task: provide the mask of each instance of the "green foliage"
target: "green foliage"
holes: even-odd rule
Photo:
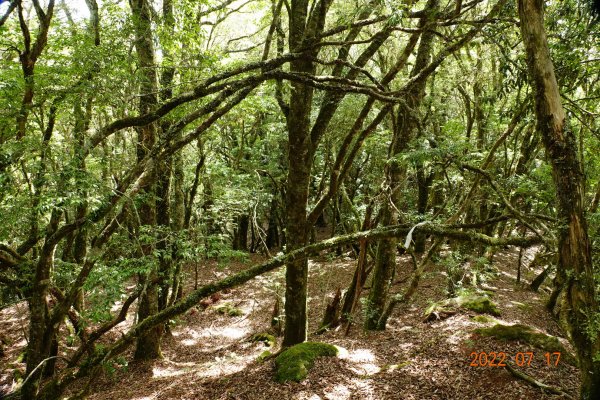
[[[361,305],[361,309],[363,310],[363,315],[365,320],[370,320],[374,318],[379,316],[377,312],[372,305],[373,304],[369,299],[368,297],[361,297],[360,296],[359,301]]]
[[[94,322],[103,322],[111,319],[111,310],[116,301],[120,300],[125,293],[125,282],[135,275],[136,271],[145,270],[146,265],[140,260],[133,259],[131,260],[127,259],[113,265],[99,264],[94,268],[84,286],[86,297],[87,306],[82,316]]]
[[[440,260],[439,264],[444,267],[446,272],[448,285],[447,286],[447,294],[450,296],[456,295],[457,291],[461,289],[463,283],[462,278],[464,270],[464,257],[458,251],[454,251],[447,256]]]
[[[204,243],[198,247],[198,252],[208,259],[216,259],[222,267],[233,261],[246,262],[250,259],[246,251],[234,250],[231,248],[231,244],[228,238],[223,235],[209,235],[204,238]]]
[[[275,360],[276,370],[275,379],[281,383],[289,381],[299,382],[305,378],[312,367],[316,358],[321,357],[332,357],[337,355],[338,351],[336,347],[330,344],[315,342],[305,342],[293,346],[283,351]]]
[[[114,379],[117,372],[120,371],[126,372],[128,368],[128,362],[126,358],[121,355],[113,360],[108,360],[102,364],[104,370],[111,379]]]
[[[271,351],[267,350],[265,350],[258,356],[257,360],[258,362],[262,362],[266,360],[267,359],[272,356],[272,355]]]

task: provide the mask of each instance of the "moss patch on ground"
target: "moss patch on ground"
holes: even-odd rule
[[[337,355],[338,351],[336,347],[330,344],[315,342],[306,342],[292,346],[281,353],[275,360],[276,371],[275,380],[281,383],[288,381],[294,381],[298,382],[304,379],[314,364],[314,360],[319,357],[323,357],[327,356],[332,357]]]
[[[560,342],[557,337],[545,334],[534,329],[532,327],[520,324],[510,325],[497,324],[491,327],[474,329],[474,332],[481,335],[495,338],[500,340],[511,341],[519,341],[524,342],[532,346],[548,352],[561,352],[561,359],[570,364],[576,366],[577,362],[576,358],[568,352]]]
[[[266,350],[265,350],[258,356],[257,360],[258,362],[262,362],[266,360],[267,359],[272,356],[272,353],[270,351]]]
[[[473,322],[486,323],[498,323],[498,319],[497,321],[495,318],[485,315],[477,315],[472,317],[471,316],[471,320],[475,321]]]

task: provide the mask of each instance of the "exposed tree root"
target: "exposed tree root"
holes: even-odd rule
[[[547,385],[537,380],[531,376],[524,373],[513,368],[510,363],[506,362],[505,368],[514,376],[523,380],[543,390],[543,391],[547,391],[554,394],[560,395],[568,399],[572,399],[574,398],[560,388]]]

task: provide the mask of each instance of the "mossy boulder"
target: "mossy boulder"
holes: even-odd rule
[[[235,317],[244,315],[243,311],[240,309],[236,307],[230,302],[226,302],[222,304],[214,307],[213,307],[216,312],[220,314],[229,315],[227,316]]]
[[[283,351],[275,360],[276,371],[275,376],[275,380],[281,383],[288,381],[293,381],[298,382],[304,379],[314,364],[315,359],[319,357],[332,357],[338,355],[338,349],[334,346],[329,344],[316,342],[305,342],[293,346]]]
[[[249,340],[251,342],[262,342],[265,346],[270,347],[274,347],[277,342],[277,339],[272,335],[268,333],[262,332],[264,333],[258,333],[251,336]]]
[[[425,322],[429,321],[446,318],[457,313],[457,310],[462,308],[468,310],[473,311],[479,314],[489,314],[495,316],[500,316],[500,312],[495,303],[488,296],[480,295],[466,294],[439,302],[431,305],[425,312]]]
[[[481,335],[495,338],[500,340],[509,341],[518,341],[527,343],[529,345],[548,352],[561,352],[561,359],[570,364],[576,366],[577,362],[576,358],[566,350],[557,337],[553,336],[537,331],[532,327],[520,324],[510,325],[497,324],[491,327],[474,329],[474,332]]]
[[[459,304],[460,307],[476,312],[480,314],[488,314],[496,316],[500,316],[500,312],[494,302],[486,296],[470,296],[465,298],[461,304]]]

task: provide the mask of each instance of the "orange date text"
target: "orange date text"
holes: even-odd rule
[[[513,355],[511,355],[505,352],[474,352],[476,351],[470,353],[470,367],[505,367],[507,362],[510,361],[520,367],[526,367],[539,366],[540,364],[535,362],[536,360],[536,355],[532,352],[518,352]],[[561,354],[560,352],[546,352],[540,360],[542,361],[542,365],[549,366],[558,366]]]

